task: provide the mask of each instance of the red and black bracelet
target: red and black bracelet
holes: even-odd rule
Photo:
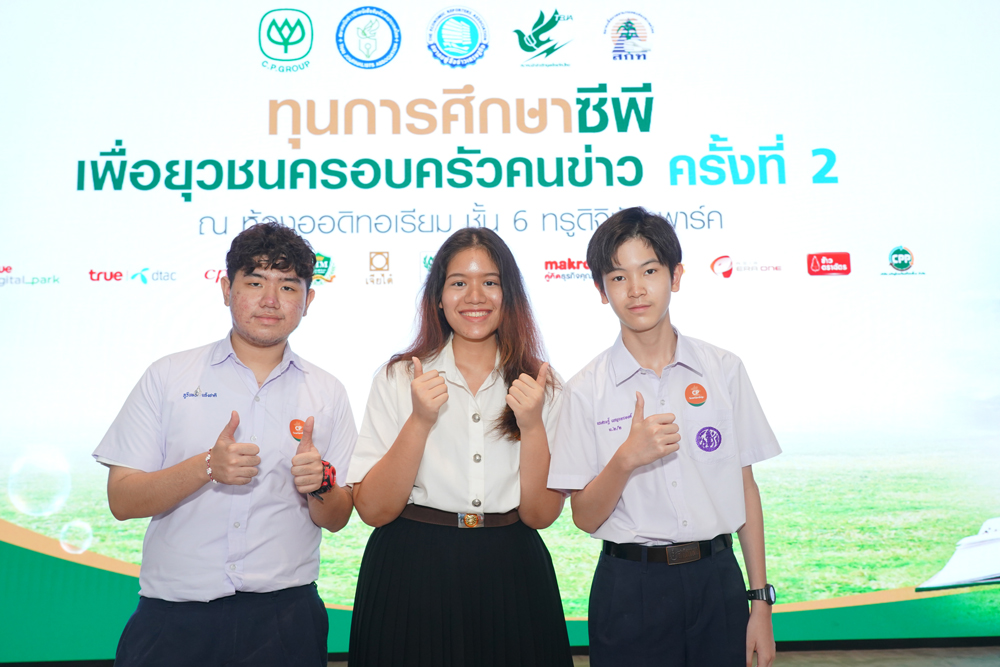
[[[323,471],[323,479],[320,488],[308,494],[323,503],[322,495],[328,492],[333,488],[336,483],[336,469],[328,462],[322,459]]]

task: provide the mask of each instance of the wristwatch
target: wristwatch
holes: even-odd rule
[[[776,600],[776,591],[773,585],[766,584],[764,588],[747,591],[747,600],[762,600],[771,605],[775,604]]]

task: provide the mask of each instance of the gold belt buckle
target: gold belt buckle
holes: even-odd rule
[[[666,547],[667,561],[668,565],[672,565],[683,564],[700,560],[701,556],[701,551],[699,543],[694,542],[677,545],[671,545]]]
[[[458,521],[458,527],[463,528],[476,528],[484,526],[484,514],[468,513],[457,513]]]

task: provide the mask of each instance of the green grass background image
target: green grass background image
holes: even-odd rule
[[[936,452],[872,455],[783,455],[755,467],[755,476],[761,489],[765,513],[769,581],[779,589],[779,602],[799,602],[918,585],[941,569],[954,552],[956,541],[977,532],[984,520],[1000,515],[1000,459],[985,443],[977,450],[968,449],[962,454]],[[88,522],[94,531],[90,551],[138,564],[147,520],[116,521],[107,509],[105,468],[97,464],[73,467],[72,489],[63,508],[49,517],[34,517],[19,513],[7,495],[7,468],[0,470],[0,518],[57,539],[63,526],[74,519]],[[573,526],[568,502],[560,519],[542,534],[553,558],[567,617],[586,617],[590,586],[600,544]],[[352,606],[361,557],[371,530],[355,514],[346,528],[337,534],[323,533],[319,590],[327,603]]]

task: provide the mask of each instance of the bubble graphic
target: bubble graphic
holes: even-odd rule
[[[65,551],[72,554],[80,554],[86,551],[91,546],[93,539],[93,534],[91,526],[87,522],[80,520],[74,520],[64,525],[60,533],[60,544]]]
[[[15,460],[10,470],[8,481],[8,496],[17,510],[25,514],[38,517],[47,516],[59,511],[65,504],[71,489],[70,467],[64,456],[56,450],[40,448]]]

